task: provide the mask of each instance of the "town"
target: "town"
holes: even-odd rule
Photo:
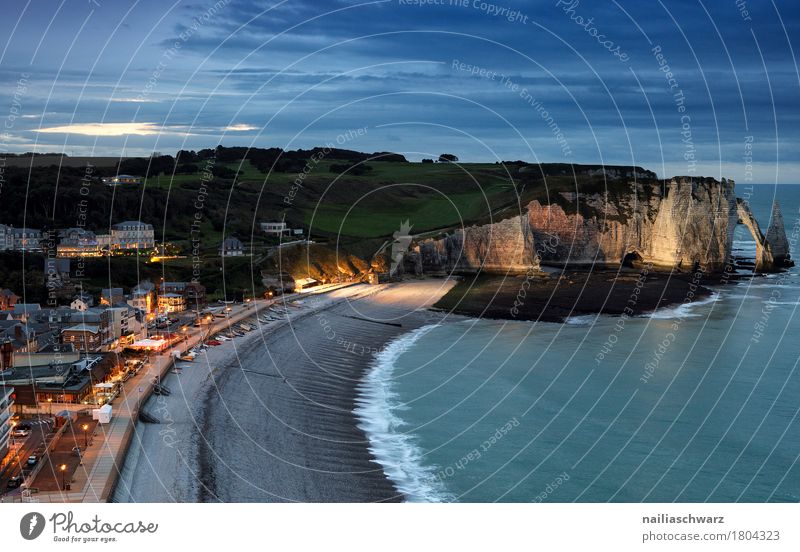
[[[25,303],[20,290],[0,289],[0,495],[9,500],[22,497],[31,502],[31,494],[68,491],[87,458],[86,453],[98,434],[107,449],[109,435],[98,426],[112,423],[114,399],[127,392],[166,394],[170,392],[159,380],[178,360],[190,363],[199,352],[254,330],[259,325],[278,321],[286,311],[274,310],[259,316],[258,304],[267,308],[280,297],[347,286],[355,280],[328,281],[309,277],[294,279],[288,272],[262,271],[261,291],[257,294],[238,291],[220,300],[210,299],[199,280],[173,281],[143,279],[129,289],[108,286],[93,294],[83,288],[81,264],[88,258],[124,255],[142,256],[149,262],[162,262],[168,258],[169,245],[157,244],[153,225],[142,221],[125,221],[111,226],[109,234],[100,234],[78,227],[49,232],[0,224],[0,251],[21,253],[42,259],[49,304]],[[303,237],[303,229],[290,229],[285,222],[270,221],[259,224],[264,234],[279,239],[276,248],[313,243]],[[244,257],[251,254],[238,238],[228,237],[219,244],[219,257]],[[124,425],[129,428],[133,420],[157,421],[144,412],[138,412],[138,406]],[[106,457],[95,450],[95,458]]]

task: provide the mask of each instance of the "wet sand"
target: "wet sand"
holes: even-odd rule
[[[302,299],[301,309],[289,308],[290,321],[277,322],[205,352],[192,363],[182,363],[181,374],[171,374],[163,383],[173,391],[170,397],[153,397],[144,409],[162,420],[160,424],[139,424],[114,497],[115,501],[148,502],[271,502],[275,501],[340,502],[398,501],[403,499],[370,454],[367,440],[353,413],[358,386],[376,353],[397,335],[441,320],[444,315],[426,310],[454,285],[447,280],[425,280],[375,287],[361,285]]]

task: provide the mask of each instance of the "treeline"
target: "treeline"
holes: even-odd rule
[[[180,150],[175,157],[168,155],[154,155],[148,158],[134,158],[121,161],[118,167],[119,173],[150,177],[151,176],[175,174],[191,174],[209,169],[217,178],[236,179],[237,171],[221,165],[249,162],[261,172],[301,172],[311,158],[319,157],[330,160],[344,162],[351,166],[371,160],[395,162],[408,162],[403,155],[389,152],[376,152],[371,154],[343,149],[318,147],[307,150],[284,150],[279,148],[217,147],[212,149],[192,150]]]
[[[231,235],[247,236],[251,232],[257,199],[255,190],[242,189],[230,198],[231,183],[221,180],[206,183],[196,182],[167,187],[151,186],[143,187],[109,187],[94,179],[84,180],[85,170],[78,168],[39,167],[30,172],[25,168],[7,167],[5,173],[6,182],[0,198],[3,204],[2,224],[46,230],[55,230],[79,226],[100,233],[107,233],[110,225],[127,220],[141,220],[153,224],[157,239],[174,240],[188,240],[193,220],[197,217],[217,232],[225,231]]]

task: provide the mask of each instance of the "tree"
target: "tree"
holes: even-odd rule
[[[452,162],[456,162],[458,161],[458,157],[452,154],[444,153],[439,156],[438,161],[441,163]]]
[[[433,163],[433,159],[425,158],[420,161],[424,164],[431,164]]]

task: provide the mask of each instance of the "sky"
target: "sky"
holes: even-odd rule
[[[620,0],[580,1],[394,0],[359,2],[352,0],[217,1],[8,0],[0,23],[0,76],[0,117],[4,118],[0,152],[65,152],[71,155],[128,156],[227,145],[298,149],[328,144],[361,151],[396,151],[414,160],[452,152],[465,162],[512,160],[640,165],[666,177],[678,175],[734,178],[737,183],[800,183],[800,74],[797,63],[800,6],[795,0]]]

